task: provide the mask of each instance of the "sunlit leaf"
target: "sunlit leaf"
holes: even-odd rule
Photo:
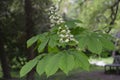
[[[87,40],[89,38],[83,37],[78,40],[79,41],[78,46],[81,47],[79,48],[83,50],[86,46]]]
[[[57,47],[51,48],[52,47],[48,47],[48,52],[54,53],[59,52],[59,49]]]
[[[66,21],[65,24],[66,25],[70,28],[74,28],[79,27],[77,25],[78,23],[82,23],[82,21],[78,20],[69,20],[71,21]]]
[[[40,43],[38,47],[38,51],[39,53],[43,51],[48,42],[49,38],[46,38],[45,40]]]
[[[89,50],[94,53],[100,54],[102,51],[102,44],[99,39],[93,37],[89,37],[87,41],[87,45],[88,49]]]
[[[50,58],[45,69],[46,73],[48,77],[56,73],[56,72],[59,68],[59,62],[62,55],[59,53],[57,54],[56,54]]]
[[[36,69],[37,73],[40,75],[42,75],[45,71],[46,66],[48,62],[52,55],[48,55],[46,56],[38,62]]]
[[[32,60],[31,60],[23,66],[21,70],[20,71],[20,77],[23,77],[24,76],[34,68],[38,61],[38,59],[34,59]]]
[[[71,53],[73,53],[76,64],[76,66],[83,68],[85,70],[89,70],[90,65],[88,61],[88,57],[83,53],[79,51],[74,51],[72,52],[71,50]]]
[[[39,36],[37,36],[39,35],[35,36],[31,38],[27,41],[27,48],[31,46],[33,44],[38,40]]]
[[[62,58],[61,58],[59,66],[62,71],[67,74],[69,74],[67,73],[73,69],[75,64],[74,59],[75,58],[71,55],[65,52],[64,54],[63,52]]]
[[[103,47],[109,50],[114,50],[115,48],[114,44],[109,40],[103,37],[101,37],[100,40],[101,42]]]
[[[56,47],[58,43],[57,40],[58,42],[58,35],[54,35],[50,36],[49,44],[48,45],[52,48]]]

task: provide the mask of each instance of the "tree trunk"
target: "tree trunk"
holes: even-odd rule
[[[6,79],[10,79],[11,77],[10,73],[10,69],[9,64],[7,58],[7,53],[6,55],[4,47],[5,41],[4,43],[5,39],[4,36],[5,38],[3,31],[2,33],[2,29],[1,28],[5,26],[3,25],[2,24],[2,18],[1,17],[5,16],[4,17],[6,16],[2,15],[3,13],[7,13],[4,11],[8,11],[5,9],[7,9],[6,4],[3,3],[7,3],[8,0],[1,0],[0,2],[0,18],[1,18],[0,21],[0,56],[1,66],[3,74],[3,78],[6,80]]]
[[[6,79],[10,79],[11,78],[10,71],[8,63],[6,54],[4,50],[4,49],[3,45],[4,47],[3,35],[0,29],[0,55],[1,65],[3,73],[3,78]]]
[[[115,57],[116,53],[116,52],[115,48],[112,53],[112,57]],[[115,46],[116,48],[118,44],[118,39],[117,39],[114,44]]]
[[[32,6],[31,2],[32,4],[31,0],[25,0],[25,5],[24,10],[25,8],[25,12],[26,26],[25,24],[26,28],[25,26],[26,30],[26,41],[33,36],[34,32],[34,23],[32,17],[32,12],[33,8],[32,10]],[[30,60],[34,58],[35,56],[34,49],[35,48],[31,47],[27,49],[28,60]],[[31,70],[28,74],[26,79],[29,80],[34,80],[34,70]]]
[[[33,47],[31,47],[27,49],[28,59],[29,60],[33,59],[35,56],[34,50]],[[27,75],[26,79],[29,80],[34,80],[34,72],[35,72],[33,68]]]

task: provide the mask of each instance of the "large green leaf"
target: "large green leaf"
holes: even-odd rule
[[[54,35],[50,36],[49,44],[48,45],[52,48],[56,47],[58,42],[57,43],[58,39],[58,35]]]
[[[89,50],[94,53],[100,54],[102,51],[102,45],[100,40],[91,36],[89,38],[88,36],[87,44],[88,50]]]
[[[81,47],[79,48],[83,50],[86,46],[87,40],[89,38],[83,37],[82,37],[77,41],[79,41],[78,46]]]
[[[39,75],[42,75],[44,73],[46,64],[46,60],[43,59],[39,61],[37,65],[36,70]]]
[[[101,33],[93,33],[92,38],[93,36],[99,39],[102,44],[102,47],[108,49],[109,50],[113,50],[114,49],[114,45],[111,40],[112,38],[110,35]]]
[[[82,23],[82,21],[78,20],[69,20],[71,21],[66,21],[65,24],[66,25],[70,28],[74,28],[79,27],[75,24]]]
[[[106,38],[102,37],[100,37],[100,41],[101,41],[103,47],[109,50],[114,50],[115,46],[114,45],[111,41]]]
[[[90,66],[88,59],[88,57],[83,53],[79,51],[71,51],[71,53],[73,53],[76,64],[75,66],[77,66],[83,68],[85,70],[89,70],[89,66]]]
[[[48,77],[54,74],[55,74],[59,67],[59,62],[62,55],[63,54],[57,53],[59,54],[56,54],[49,59],[51,60],[49,60],[47,65],[45,69],[45,71]]]
[[[57,25],[53,27],[50,29],[50,31],[52,34],[56,34],[58,30],[59,25]]]
[[[38,51],[39,53],[43,51],[48,42],[49,38],[46,38],[45,40],[40,43],[38,47]]]
[[[49,47],[48,48],[48,52],[52,53],[56,53],[60,51],[59,50],[57,46],[53,48]]]
[[[49,59],[53,56],[49,54],[50,55],[46,55],[43,59],[39,61],[37,65],[36,70],[39,75],[41,75],[45,72],[46,64],[47,66]]]
[[[21,70],[20,71],[20,77],[23,77],[24,76],[34,68],[38,61],[38,59],[36,58],[32,60],[31,60],[23,66]]]
[[[48,39],[48,36],[49,32],[46,32],[42,34],[39,34],[39,39],[41,42],[45,40],[47,37]]]
[[[74,36],[82,34],[86,29],[82,27],[77,27],[75,28],[74,28],[70,30],[71,32],[71,34],[76,35]]]
[[[39,36],[37,36],[39,35],[35,36],[31,38],[27,41],[27,48],[31,46],[33,44],[38,40]]]
[[[59,66],[62,71],[67,74],[68,74],[68,72],[72,70],[74,67],[75,63],[73,55],[71,55],[65,52],[65,54],[64,52],[61,58]]]

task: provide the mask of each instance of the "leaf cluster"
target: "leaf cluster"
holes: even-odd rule
[[[26,75],[32,68],[36,67],[36,70],[39,75],[41,75],[45,72],[48,77],[54,74],[59,70],[61,70],[66,74],[68,75],[69,71],[70,71],[76,68],[81,68],[85,70],[89,70],[89,66],[90,66],[88,61],[88,57],[82,52],[86,49],[87,49],[93,53],[98,54],[100,54],[101,53],[103,49],[113,50],[114,48],[114,46],[112,42],[111,43],[111,38],[109,35],[99,32],[92,32],[86,29],[79,26],[79,22],[80,23],[82,22],[78,20],[72,20],[74,21],[69,21],[56,26],[57,27],[53,27],[49,32],[42,33],[44,34],[40,34],[31,38],[27,41],[27,47],[29,47],[36,43],[36,48],[40,54],[39,56],[34,59],[30,61],[25,65],[22,68],[20,72],[20,76],[22,77]],[[70,28],[71,32],[75,37],[75,38],[78,42],[78,44],[74,43],[71,45],[70,43],[66,44],[63,44],[59,43],[59,36],[57,33],[57,31],[59,26],[63,26],[66,25]],[[42,53],[44,54],[41,54]]]

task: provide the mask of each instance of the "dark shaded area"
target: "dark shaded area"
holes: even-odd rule
[[[117,75],[113,73],[111,74],[105,74],[103,70],[98,70],[98,71],[84,72],[79,72],[73,73],[67,76],[63,74],[57,74],[51,77],[47,78],[46,79],[44,75],[44,77],[39,77],[36,79],[34,80],[119,80],[120,79],[120,75]],[[24,79],[8,79],[11,80],[26,80]],[[0,80],[4,80],[5,79],[0,79]]]

